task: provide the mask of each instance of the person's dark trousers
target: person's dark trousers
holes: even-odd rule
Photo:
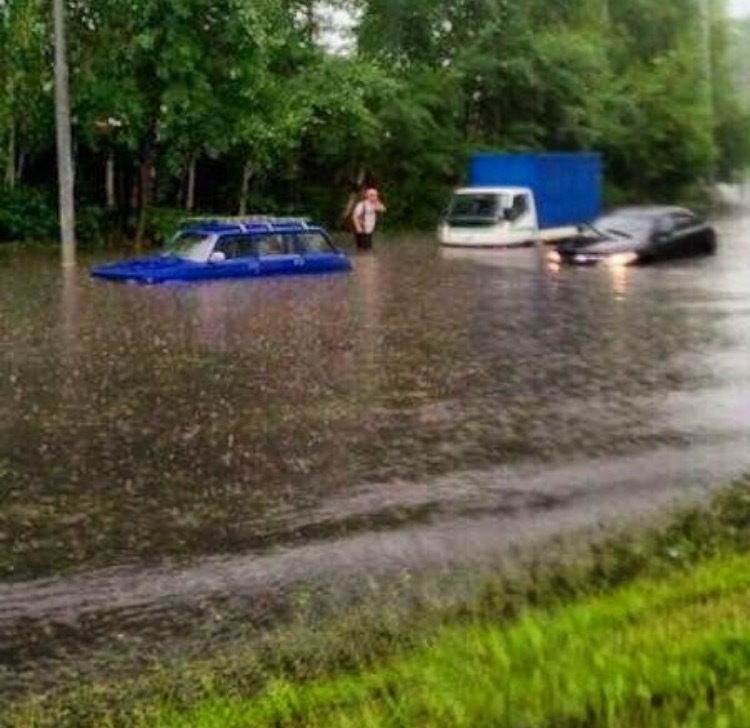
[[[372,249],[372,233],[355,233],[355,243],[358,250],[368,250]]]

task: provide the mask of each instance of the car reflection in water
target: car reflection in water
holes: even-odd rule
[[[716,233],[711,225],[686,208],[670,206],[640,206],[622,208],[597,218],[592,224],[581,227],[580,235],[572,239],[565,240],[547,255],[548,262],[554,265],[567,264],[588,266],[601,264],[617,267],[656,262],[662,260],[715,253],[716,247]]]

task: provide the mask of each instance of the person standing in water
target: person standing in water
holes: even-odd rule
[[[358,250],[371,250],[373,234],[376,227],[379,215],[386,211],[386,207],[380,199],[378,190],[374,188],[368,188],[364,192],[359,202],[355,205],[352,216],[354,229],[355,243]]]

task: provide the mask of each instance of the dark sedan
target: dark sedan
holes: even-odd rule
[[[552,264],[597,265],[632,265],[688,256],[712,254],[716,248],[716,234],[712,226],[686,208],[673,206],[642,206],[621,208],[597,218],[592,224],[581,227],[579,236],[564,241],[546,256]]]

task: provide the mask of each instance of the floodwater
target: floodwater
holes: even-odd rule
[[[716,256],[639,269],[549,269],[539,251],[446,251],[427,238],[380,239],[374,254],[356,256],[352,274],[149,287],[90,280],[85,266],[63,273],[55,260],[23,256],[0,261],[0,693],[54,682],[59,671],[92,670],[179,642],[188,650],[207,650],[241,622],[270,623],[285,595],[304,585],[369,582],[379,574],[408,574],[424,568],[472,568],[513,548],[574,530],[643,518],[676,503],[693,501],[750,467],[750,216],[737,213],[716,219],[721,244]]]

